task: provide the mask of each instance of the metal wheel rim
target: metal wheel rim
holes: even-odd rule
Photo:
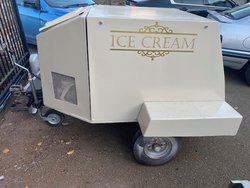
[[[172,149],[172,143],[166,138],[151,138],[150,140],[146,141],[144,148],[144,152],[149,158],[154,159],[159,159],[169,155]]]
[[[53,114],[55,113],[51,114],[50,113],[47,117],[47,120],[50,124],[55,125],[59,124],[61,120],[61,117],[57,114]]]

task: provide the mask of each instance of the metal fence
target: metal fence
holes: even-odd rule
[[[28,62],[29,54],[25,41],[23,31],[21,26],[19,17],[17,7],[15,0],[0,0],[0,52],[1,50],[0,57],[0,112],[9,96],[9,89],[12,84],[16,84],[20,80],[24,73],[21,69],[13,65],[11,61],[11,56],[9,52],[13,53],[18,63],[24,66],[28,66]]]

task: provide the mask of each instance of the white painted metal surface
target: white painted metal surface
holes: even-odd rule
[[[149,137],[153,137],[176,136],[180,137],[191,136],[205,136],[236,135],[241,121],[243,117],[238,113],[229,105],[225,102],[221,101],[214,101],[212,102],[145,102],[142,108],[138,117],[138,121],[144,136]]]
[[[103,122],[118,122],[137,121],[137,117],[140,109],[144,101],[211,101],[224,100],[224,77],[218,26],[216,22],[178,10],[171,9],[134,8],[126,7],[96,6],[91,9],[87,18],[88,30],[89,67],[90,75],[91,107],[92,121]],[[169,54],[167,53],[152,60],[149,56],[153,54],[155,49],[156,51],[165,50],[170,50]],[[184,41],[191,45],[188,48]]]
[[[185,135],[183,130],[187,130],[186,135],[192,136],[217,135],[231,135],[236,133],[240,122],[240,115],[225,103],[225,91],[224,76],[219,31],[217,22],[174,9],[144,8],[105,6],[94,6],[85,10],[82,15],[69,19],[56,21],[41,33],[38,38],[39,57],[41,65],[42,82],[45,105],[67,114],[92,123],[125,122],[136,122],[144,101],[166,104],[173,103],[184,104],[183,108],[179,105],[172,111],[184,121],[189,122],[190,129],[185,128],[183,123],[178,128],[172,127],[173,137],[179,131],[179,135]],[[188,102],[197,103],[209,102],[207,107],[213,106],[214,112],[210,110],[211,114],[219,112],[217,108],[210,104],[218,102],[222,104],[222,111],[226,113],[224,119],[216,116],[209,121],[203,116],[198,118],[199,110],[193,113],[197,117],[196,125],[191,126],[190,116],[194,115],[190,113],[183,117],[181,109],[185,111],[185,107],[191,109]],[[58,93],[65,96],[72,85],[67,86],[65,91],[62,83],[53,81],[53,73],[63,80],[65,75],[65,83],[73,83],[76,87],[77,103],[58,97]],[[154,130],[151,124],[145,125],[141,123],[142,127],[146,126],[148,130]],[[62,92],[54,87],[58,87],[58,83],[62,84]],[[166,128],[160,127],[165,131],[164,136],[171,135],[166,132]],[[221,122],[223,122],[222,127],[217,127]],[[225,130],[225,123],[230,122]],[[230,108],[233,113],[227,113]],[[166,116],[166,121],[172,120]],[[214,123],[209,129],[209,123]],[[151,135],[151,131],[146,134]]]
[[[42,84],[44,103],[46,106],[77,118],[88,121],[90,120],[90,106],[89,85],[88,62],[87,55],[86,20],[84,18],[87,14],[88,10],[82,14],[82,17],[73,17],[70,21],[66,15],[67,21],[61,21],[61,25],[54,21],[57,24],[52,27],[50,24],[50,29],[46,30],[39,35],[37,39],[38,45],[39,60],[40,64]],[[67,76],[75,79],[76,91],[76,104],[73,104],[67,101],[56,99],[55,96],[54,86],[57,84],[53,82],[52,73],[56,73]],[[61,95],[64,95],[67,88],[62,87]]]

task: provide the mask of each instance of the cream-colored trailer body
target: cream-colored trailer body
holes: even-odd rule
[[[113,6],[103,6],[99,5],[79,10],[48,24],[38,37],[38,50],[41,69],[42,85],[45,105],[64,113],[92,123],[131,122],[139,122],[144,136],[200,136],[223,135],[235,135],[243,118],[229,105],[225,101],[225,87],[219,30],[217,22],[174,9],[119,7]]]

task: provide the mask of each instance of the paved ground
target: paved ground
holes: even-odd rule
[[[0,126],[0,176],[4,175],[4,180],[0,180],[0,187],[9,188],[65,188],[76,188],[80,187],[99,188],[112,187],[116,188],[135,187],[157,187],[180,188],[184,187],[197,188],[218,188],[226,187],[230,179],[250,179],[250,165],[249,161],[250,151],[250,131],[249,127],[250,117],[250,113],[249,109],[250,103],[250,90],[239,77],[238,71],[226,70],[226,95],[227,101],[241,112],[244,116],[244,120],[236,137],[217,137],[195,138],[182,138],[183,148],[175,160],[163,166],[157,167],[151,167],[139,165],[134,161],[130,145],[130,139],[133,133],[136,128],[136,124],[91,125],[73,118],[67,118],[68,125],[65,125],[59,128],[49,128],[39,117],[33,116],[25,112],[12,112],[8,111],[2,115]]]

